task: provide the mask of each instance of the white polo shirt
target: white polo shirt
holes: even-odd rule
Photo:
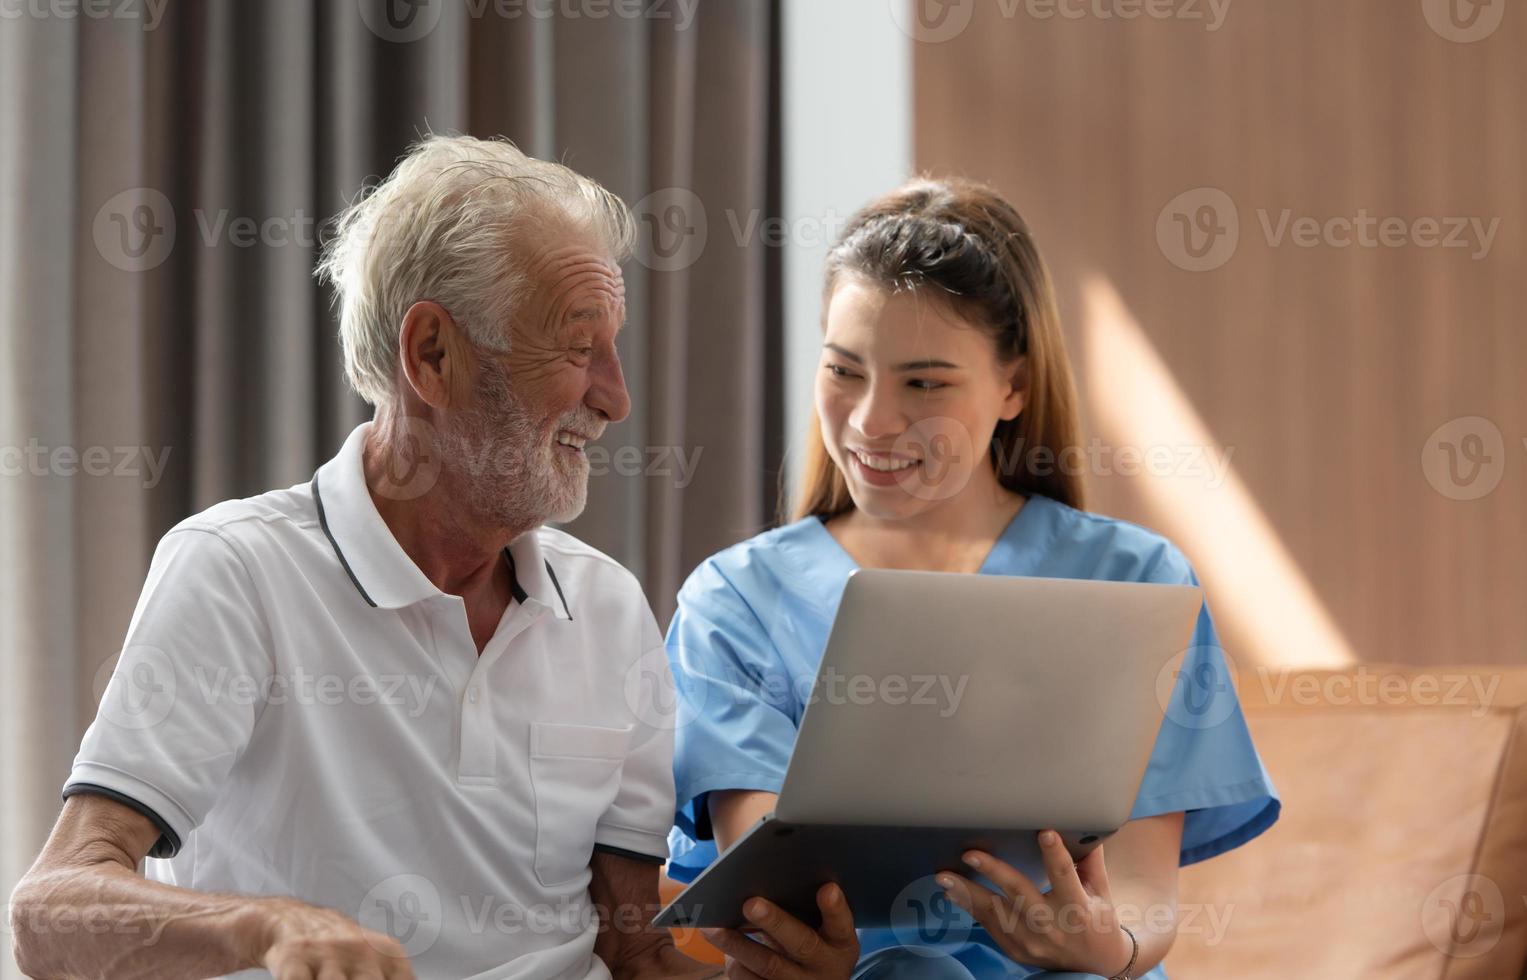
[[[110,795],[149,816],[163,833],[147,866],[153,879],[200,890],[291,896],[340,911],[402,943],[421,978],[609,978],[593,950],[597,920],[587,893],[590,853],[598,848],[661,864],[672,819],[672,681],[656,623],[635,578],[616,562],[564,533],[544,528],[525,534],[508,548],[516,596],[479,657],[460,597],[441,593],[406,555],[379,515],[363,480],[362,449],[367,423],[306,484],[212,507],[174,527],[159,543],[121,655],[63,792]]]

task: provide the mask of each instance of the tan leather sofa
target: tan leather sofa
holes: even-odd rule
[[[1255,741],[1285,803],[1281,819],[1271,830],[1239,849],[1182,870],[1178,939],[1166,963],[1172,980],[1409,980],[1517,980],[1527,973],[1527,668],[1410,668],[1370,664],[1339,671],[1245,671],[1237,686]],[[720,959],[694,930],[677,933],[690,955]],[[679,890],[665,879],[665,899]]]
[[[1237,687],[1257,745],[1284,802],[1280,822],[1248,845],[1182,871],[1180,933],[1166,964],[1172,980],[1359,978],[1450,980],[1518,980],[1527,960],[1527,670],[1465,667],[1406,668],[1370,664],[1332,672],[1243,672]]]

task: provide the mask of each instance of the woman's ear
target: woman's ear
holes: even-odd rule
[[[1009,421],[1018,417],[1027,404],[1029,388],[1028,360],[1026,355],[1021,355],[1008,365],[1007,384],[1007,393],[1004,397],[1000,417],[1003,421]]]

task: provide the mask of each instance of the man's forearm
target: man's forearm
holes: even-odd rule
[[[272,900],[203,893],[147,880],[117,863],[103,863],[33,872],[20,884],[12,898],[11,919],[16,960],[25,975],[42,979],[110,977],[114,980],[207,978],[259,966],[259,941],[264,915],[260,905]]]

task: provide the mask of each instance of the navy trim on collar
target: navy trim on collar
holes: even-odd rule
[[[514,599],[523,604],[529,597],[519,580],[515,559],[510,549],[505,547],[503,553],[509,565],[511,576],[511,588]],[[563,592],[555,573],[549,561],[543,558],[543,563],[561,602],[568,620],[572,621],[572,617]]]
[[[502,552],[508,563],[511,575],[511,591],[514,599],[522,604],[528,599],[528,595],[520,584],[515,560],[509,548],[505,547]]]
[[[342,567],[362,597],[370,607],[376,608],[377,604],[367,592],[356,576],[328,525],[325,510],[320,491],[319,473],[315,472],[312,482],[312,489],[320,525],[323,532],[330,543]]]
[[[572,617],[565,596],[552,566],[550,565],[549,560],[543,559],[545,567],[560,600],[569,621],[571,621]]]

